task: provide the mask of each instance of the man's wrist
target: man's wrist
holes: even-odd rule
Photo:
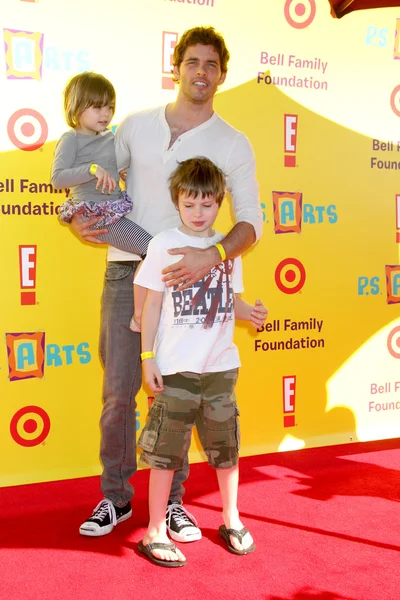
[[[222,261],[225,261],[226,259],[226,252],[222,244],[220,243],[216,243],[215,246],[219,253]]]
[[[212,259],[212,263],[211,266],[215,266],[221,263],[221,257],[220,253],[215,245],[208,247],[207,251],[210,255],[210,262]]]

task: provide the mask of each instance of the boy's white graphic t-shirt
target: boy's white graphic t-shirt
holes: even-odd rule
[[[241,259],[227,260],[215,267],[201,280],[180,293],[174,288],[167,288],[162,279],[162,269],[180,260],[182,255],[169,255],[167,249],[189,246],[200,248],[207,248],[219,242],[224,236],[217,232],[211,237],[200,237],[190,236],[175,228],[159,233],[151,240],[147,255],[135,279],[135,283],[150,290],[164,292],[163,301],[155,347],[156,362],[163,376],[186,371],[200,373],[226,371],[240,366],[238,349],[233,342],[234,326],[234,294],[243,292],[242,271]]]

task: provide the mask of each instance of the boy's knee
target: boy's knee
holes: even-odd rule
[[[216,468],[228,468],[237,465],[240,447],[240,435],[239,412],[236,402],[231,407],[231,414],[227,420],[223,422],[218,422],[207,420],[206,425],[206,430],[207,446],[205,449],[209,463]]]

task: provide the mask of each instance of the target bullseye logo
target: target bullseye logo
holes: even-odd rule
[[[316,5],[315,0],[286,0],[284,8],[284,14],[287,21],[293,28],[300,29],[306,28],[311,24],[315,17],[316,11]]]
[[[49,433],[50,429],[50,419],[47,413],[41,408],[37,406],[26,406],[16,412],[11,421],[10,426],[10,433],[15,442],[24,447],[32,447],[40,444],[45,440]]]
[[[285,294],[294,294],[299,292],[304,286],[306,279],[306,272],[302,263],[297,258],[288,258],[281,261],[278,265],[275,271],[275,281],[278,288]]]
[[[38,112],[32,109],[25,108],[17,110],[10,118],[7,127],[7,131],[10,141],[19,149],[27,151],[33,151],[39,149],[46,142],[48,135],[48,126],[43,116]]]
[[[389,353],[395,358],[400,359],[400,325],[390,331],[387,341],[387,345]]]
[[[396,115],[400,117],[400,84],[393,89],[390,100],[391,107],[393,111]]]

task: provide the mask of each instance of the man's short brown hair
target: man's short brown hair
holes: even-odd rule
[[[204,198],[213,196],[220,207],[226,192],[226,181],[223,172],[211,161],[207,158],[201,157],[197,157],[180,162],[179,165],[169,178],[171,197],[175,206],[178,207],[179,197],[182,193],[197,199],[199,194]]]
[[[79,126],[79,117],[86,109],[92,106],[98,108],[109,104],[113,106],[115,111],[115,104],[116,94],[113,85],[103,75],[92,72],[85,72],[75,76],[68,82],[64,92],[64,110],[67,123],[70,127],[75,128]]]
[[[213,46],[215,50],[218,54],[220,59],[220,66],[222,73],[227,73],[230,54],[226,46],[223,36],[212,27],[203,27],[199,26],[186,31],[182,35],[178,43],[175,47],[173,55],[173,66],[179,69],[183,59],[186,49],[197,44]]]

